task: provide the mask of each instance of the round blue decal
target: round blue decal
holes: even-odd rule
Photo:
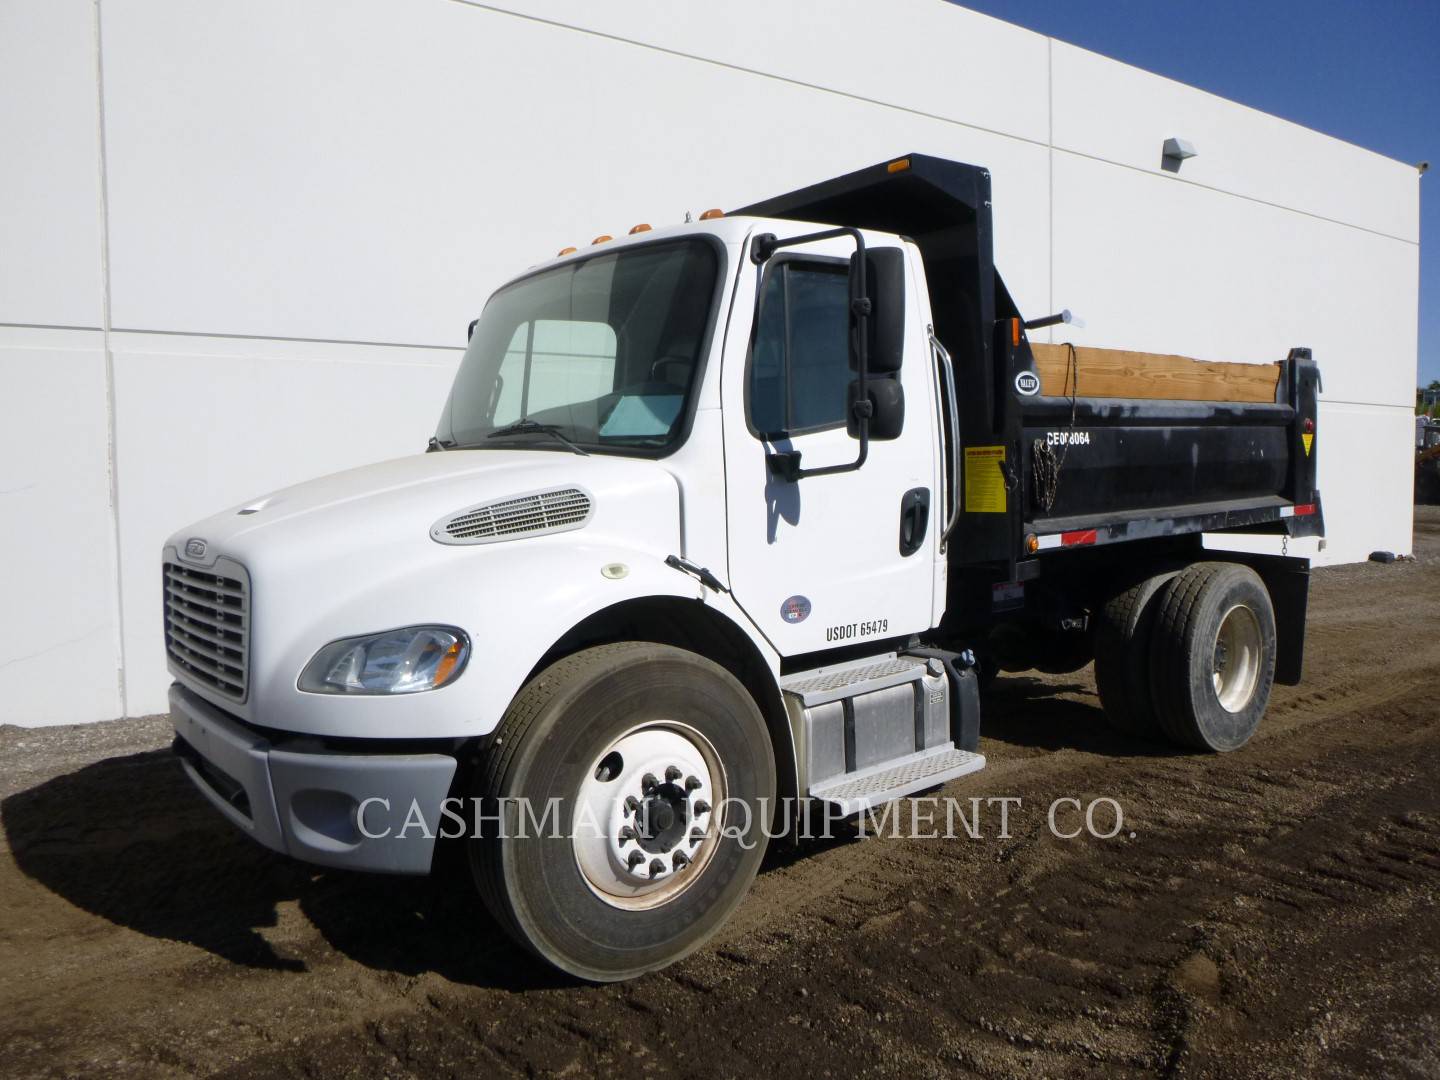
[[[811,612],[812,606],[810,601],[807,597],[800,595],[794,595],[783,601],[780,609],[782,618],[787,623],[796,624],[804,621]]]

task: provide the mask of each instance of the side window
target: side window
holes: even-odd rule
[[[765,436],[793,435],[837,425],[845,422],[848,386],[852,378],[849,362],[849,288],[846,267],[840,264],[808,263],[791,260],[775,263],[767,275],[762,292],[759,317],[750,359],[748,394],[751,425]]]

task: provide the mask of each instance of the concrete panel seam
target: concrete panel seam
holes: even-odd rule
[[[1342,405],[1373,409],[1379,409],[1394,410],[1409,415],[1413,415],[1413,406],[1409,404],[1386,403],[1369,401],[1357,401],[1331,398],[1322,396],[1319,400],[1321,405]]]
[[[1175,183],[1179,183],[1225,196],[1244,200],[1249,202],[1355,230],[1419,248],[1419,240],[1411,240],[1379,230],[1253,196],[1178,176],[1163,174],[1157,171],[1076,150],[1052,146],[1052,152],[1064,153],[1078,158],[1104,164]]]
[[[523,13],[473,0],[447,0],[452,3],[555,28],[649,50],[671,56],[824,93],[937,121],[1013,140],[1034,146],[1047,145],[1039,140],[890,102],[882,101],[859,94],[733,63],[586,27],[579,27],[533,14]]]
[[[384,348],[422,349],[449,352],[463,352],[465,346],[418,343],[373,341],[361,339],[297,337],[279,335],[249,334],[183,330],[171,330],[131,327],[112,327],[111,332],[118,334],[144,334],[161,336],[297,343],[369,346]]]
[[[1055,312],[1055,186],[1054,182],[1055,162],[1054,131],[1053,38],[1046,37],[1047,162],[1048,176],[1048,206],[1047,221],[1048,249],[1048,312]],[[1047,341],[1055,343],[1055,328],[1050,326],[1047,330]]]
[[[111,543],[114,576],[113,611],[115,622],[116,677],[121,718],[129,715],[126,676],[125,617],[119,512],[119,486],[117,452],[114,354],[111,347],[111,288],[109,240],[110,234],[105,118],[105,99],[101,15],[101,0],[93,0],[92,39],[96,88],[97,157],[100,224],[101,309],[106,405],[107,465],[110,497]]]
[[[44,330],[103,332],[104,326],[89,326],[54,324],[25,323],[0,321],[0,329],[21,329]]]
[[[474,0],[447,0],[459,5],[653,51],[675,57],[816,91],[953,125],[1035,146],[1046,146],[1052,153],[1056,150],[1149,175],[1162,176],[1159,172],[1079,151],[1055,147],[1053,136],[1053,97],[1051,103],[1052,127],[1044,142],[1022,135],[976,124],[839,89],[756,69],[591,28],[575,26],[541,16],[519,12]],[[1419,242],[1323,215],[1177,176],[1164,178],[1264,205],[1418,246]],[[1319,132],[1310,133],[1323,140],[1334,138]],[[1047,37],[1047,52],[1053,49],[1054,39]]]

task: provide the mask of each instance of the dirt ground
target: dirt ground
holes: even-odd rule
[[[1240,753],[1218,757],[1179,753],[1108,732],[1087,671],[1068,677],[1002,679],[988,703],[983,737],[990,767],[943,792],[964,799],[1011,798],[1007,839],[995,803],[980,815],[980,839],[837,839],[772,853],[752,893],[719,940],[667,971],[616,987],[579,986],[546,972],[502,938],[457,873],[413,881],[313,870],[253,846],[189,789],[170,753],[163,717],[57,730],[0,729],[0,904],[0,1075],[541,1076],[967,1075],[1440,1076],[1440,508],[1417,510],[1416,562],[1334,568],[1315,574],[1305,684],[1277,690],[1259,736]],[[1107,797],[1124,807],[1124,828],[1110,840],[1055,838],[1046,822],[1054,799]],[[1057,824],[1072,829],[1081,819],[1064,803]]]

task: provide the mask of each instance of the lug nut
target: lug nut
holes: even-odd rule
[[[638,850],[633,850],[627,858],[627,866],[633,872],[640,863],[644,861],[644,855]]]
[[[710,813],[711,807],[705,799],[697,799],[693,806],[694,813],[698,816]]]
[[[638,840],[638,834],[635,829],[628,825],[622,827],[619,832],[619,842],[623,844],[628,841]]]
[[[649,866],[650,876],[653,878],[665,872],[665,867],[663,863],[660,859],[656,858],[651,860]]]
[[[697,828],[690,833],[689,840],[691,847],[703,840],[705,835],[704,830]]]
[[[665,773],[666,782],[673,782],[679,779],[683,773],[676,765],[671,765],[666,768]]]
[[[659,782],[653,773],[646,773],[643,777],[641,782],[642,792],[649,796],[658,786]]]
[[[633,814],[638,811],[640,804],[637,798],[632,795],[626,798],[624,802],[624,807],[627,814]]]
[[[673,853],[672,864],[677,871],[683,868],[689,864],[690,860],[688,855],[680,850]]]
[[[692,775],[686,778],[685,783],[685,788],[688,793],[702,787],[702,782],[696,777]]]

